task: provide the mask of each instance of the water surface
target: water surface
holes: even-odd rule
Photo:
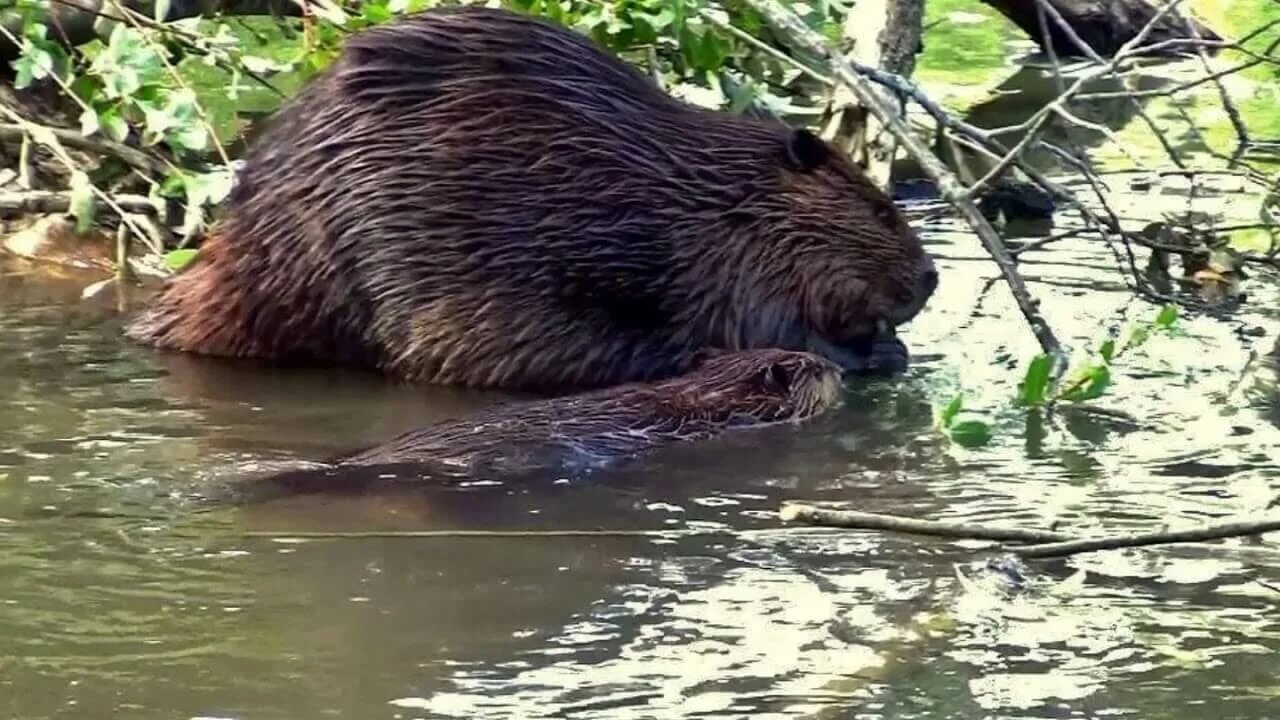
[[[495,395],[399,385],[363,373],[279,369],[158,353],[123,341],[116,312],[78,299],[83,282],[38,280],[5,265],[0,283],[0,716],[18,718],[527,718],[784,717],[841,718],[1268,718],[1280,714],[1280,551],[1276,538],[1101,553],[1028,565],[1026,588],[1013,588],[985,569],[990,547],[876,533],[781,529],[775,514],[783,500],[831,501],[874,512],[1097,533],[1193,523],[1262,511],[1280,494],[1280,276],[1255,268],[1243,306],[1183,317],[1177,335],[1156,337],[1117,365],[1114,389],[1091,407],[1042,416],[1010,409],[1021,367],[1038,350],[979,243],[953,223],[937,219],[920,228],[943,273],[939,295],[905,333],[917,357],[910,373],[891,380],[849,382],[843,409],[800,428],[776,428],[663,452],[633,464],[566,480],[412,488],[398,493],[302,498],[244,509],[211,504],[204,497],[229,482],[385,439],[400,430],[491,404]],[[1113,247],[1066,239],[1024,257],[1022,269],[1062,339],[1082,351],[1158,310],[1130,294]],[[966,451],[933,428],[933,410],[960,391],[997,426],[991,445]],[[1117,208],[1136,223],[1191,202],[1173,188],[1122,196]],[[1258,202],[1227,189],[1204,201],[1227,218],[1254,212]],[[495,536],[371,536],[371,532],[495,530]],[[974,106],[974,116],[1007,123],[1009,109],[995,102]],[[1009,81],[1024,90],[1037,73],[1023,69]],[[548,532],[597,529],[600,535],[565,537]],[[1124,117],[1112,119],[1128,134],[1142,134]]]
[[[1204,717],[1269,717],[1280,691],[1280,550],[1273,539],[1104,553],[1029,566],[1029,588],[1011,595],[981,569],[990,553],[981,547],[875,533],[778,530],[775,512],[783,499],[843,501],[865,510],[944,519],[1110,531],[1199,521],[1262,510],[1280,491],[1280,400],[1271,350],[1279,319],[1275,276],[1254,278],[1251,303],[1231,314],[1184,318],[1180,336],[1158,337],[1126,359],[1100,412],[1064,411],[1041,422],[1007,409],[1019,367],[1036,349],[975,241],[952,225],[936,222],[925,234],[944,271],[940,295],[907,333],[918,362],[901,379],[851,382],[843,410],[800,428],[778,428],[665,452],[644,461],[567,482],[426,487],[396,494],[297,499],[250,508],[209,507],[200,497],[215,484],[377,441],[401,429],[493,402],[493,395],[399,385],[357,372],[284,370],[157,353],[125,342],[115,313],[78,302],[78,288],[8,276],[0,288],[0,598],[0,714],[14,718],[91,717],[836,717]],[[1104,245],[1062,242],[1023,265],[1060,333],[1084,347],[1111,327],[1152,316],[1155,307],[1130,299]],[[999,422],[994,443],[974,451],[953,446],[932,428],[932,406],[960,388]],[[694,530],[664,538],[636,535],[289,539],[289,532],[448,530]]]

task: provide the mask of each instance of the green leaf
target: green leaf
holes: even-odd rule
[[[186,233],[200,228],[205,222],[204,206],[221,203],[229,193],[234,181],[234,173],[229,168],[206,173],[183,175],[182,185],[186,198],[186,209],[182,231]]]
[[[207,148],[209,136],[206,130],[201,125],[188,125],[165,134],[167,140],[173,145],[193,151],[200,152]]]
[[[1020,387],[1020,392],[1018,400],[1021,404],[1034,407],[1043,404],[1047,397],[1053,364],[1053,358],[1047,354],[1040,354],[1034,358],[1028,366]]]
[[[1150,329],[1146,326],[1138,326],[1133,328],[1126,346],[1135,348],[1145,343],[1150,335]]]
[[[1102,396],[1111,383],[1111,376],[1109,366],[1100,364],[1088,367],[1073,384],[1072,389],[1062,395],[1060,399],[1072,402],[1080,402],[1095,399]]]
[[[83,233],[89,230],[92,226],[94,215],[94,198],[92,182],[83,171],[75,171],[70,178],[70,213],[76,220],[76,233]]]
[[[97,113],[97,119],[104,133],[114,141],[123,142],[127,139],[129,132],[129,126],[118,108],[113,107]]]
[[[676,15],[673,9],[669,7],[663,7],[659,12],[648,16],[649,22],[655,29],[660,31],[673,23],[676,19]]]
[[[185,178],[185,188],[188,202],[198,204],[217,204],[223,201],[229,193],[234,182],[234,176],[231,170],[226,168],[205,173],[189,175]]]
[[[182,270],[197,258],[198,249],[187,249],[177,249],[166,253],[163,257],[164,264],[177,273]]]
[[[954,423],[949,429],[950,439],[963,447],[978,447],[986,444],[991,440],[993,433],[989,424],[980,420],[965,420]]]
[[[372,24],[381,24],[386,22],[393,17],[393,11],[386,3],[368,2],[361,6],[362,14],[363,19]]]
[[[13,64],[16,71],[15,88],[23,89],[29,86],[36,80],[43,79],[51,75],[54,62],[52,55],[46,50],[28,41],[23,43],[22,52],[19,57]]]
[[[317,0],[309,5],[311,11],[319,18],[327,22],[340,26],[344,25],[347,21],[348,17],[344,10],[331,0]]]
[[[24,55],[16,59],[12,64],[16,71],[14,83],[15,88],[19,90],[25,89],[32,84],[34,77],[34,62],[28,57]]]
[[[1173,304],[1167,304],[1160,311],[1155,321],[1155,326],[1162,329],[1167,329],[1173,326],[1178,316],[1178,307]]]
[[[940,412],[938,417],[940,425],[945,428],[950,427],[955,417],[962,409],[963,401],[963,394],[957,394]]]
[[[1100,346],[1099,353],[1105,363],[1110,364],[1115,354],[1115,342],[1113,339],[1109,339]]]

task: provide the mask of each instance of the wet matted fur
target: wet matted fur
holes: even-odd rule
[[[127,329],[132,338],[158,347],[221,356],[262,358],[282,363],[363,365],[408,380],[515,389],[578,389],[670,376],[690,368],[701,350],[771,347],[817,352],[852,370],[898,368],[906,362],[902,345],[884,333],[918,313],[937,282],[931,262],[893,203],[818,137],[771,122],[694,108],[668,97],[651,80],[572,31],[511,12],[470,7],[433,10],[352,35],[339,59],[292,100],[251,147],[223,215],[192,267],[175,279]]]
[[[689,373],[655,382],[625,384],[601,390],[543,400],[513,402],[495,406],[471,417],[442,421],[404,433],[383,444],[335,458],[325,466],[249,481],[240,490],[257,499],[284,494],[349,490],[374,476],[352,473],[362,468],[401,468],[410,480],[498,480],[541,471],[563,472],[600,467],[676,443],[706,440],[726,432],[808,420],[837,405],[840,394],[841,369],[826,359],[808,353],[766,349],[714,353]]]

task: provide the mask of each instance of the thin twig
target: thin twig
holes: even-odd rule
[[[803,504],[785,504],[779,513],[783,522],[800,522],[813,525],[851,529],[883,530],[910,534],[963,539],[1044,543],[1054,543],[1072,540],[1072,536],[1052,531],[994,527],[982,525],[923,520],[899,516],[824,508]]]
[[[0,212],[20,214],[45,214],[66,213],[70,211],[72,199],[71,192],[64,192],[39,190],[27,191],[0,191]],[[122,209],[131,213],[148,214],[156,214],[156,209],[149,198],[139,195],[122,194],[109,196],[112,201],[112,209]]]
[[[51,133],[65,146],[102,155],[116,157],[131,166],[141,170],[159,174],[166,172],[167,168],[165,161],[142,150],[104,138],[97,138],[86,136],[75,130],[45,125],[40,125]],[[0,140],[11,141],[19,140],[27,134],[22,125],[13,123],[0,123]],[[37,123],[27,122],[33,125]]]
[[[1137,534],[1106,536],[1095,538],[1081,539],[1010,548],[1012,552],[1024,557],[1044,558],[1057,557],[1095,551],[1168,544],[1198,542],[1235,537],[1257,535],[1280,530],[1280,516],[1257,520],[1238,520],[1179,530],[1169,530]]]
[[[1205,541],[1236,537],[1257,535],[1280,530],[1280,517],[1274,516],[1251,520],[1235,520],[1183,529],[1083,538],[1060,532],[924,520],[899,516],[822,508],[803,504],[785,504],[779,514],[784,522],[802,522],[814,526],[869,530],[879,530],[948,538],[1019,543],[1025,542],[1036,543],[1028,545],[1007,545],[1005,549],[1026,558],[1050,558],[1102,550]]]
[[[514,531],[484,530],[435,530],[431,531],[316,531],[293,532],[289,531],[250,531],[243,533],[243,537],[283,539],[363,539],[386,538],[436,539],[534,538],[629,537],[668,537],[680,531],[634,530],[536,530]]]

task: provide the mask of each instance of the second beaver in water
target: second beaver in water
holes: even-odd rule
[[[346,474],[362,467],[408,466],[412,479],[498,479],[542,471],[565,472],[594,468],[675,443],[709,439],[724,432],[807,420],[836,405],[839,397],[841,369],[818,355],[768,349],[712,354],[690,373],[653,383],[635,383],[587,393],[537,401],[515,402],[493,407],[474,417],[439,422],[405,433],[381,445],[333,459],[326,468],[289,472],[253,481],[241,488],[256,499],[281,494],[352,490],[347,484],[371,477]]]
[[[465,6],[436,9],[356,33],[338,60],[284,108],[249,150],[222,219],[189,267],[127,329],[132,338],[160,348],[292,363],[361,365],[407,380],[496,388],[564,391],[673,376],[690,368],[703,350],[771,347],[815,352],[851,370],[898,370],[907,356],[891,330],[920,311],[938,280],[931,261],[893,203],[832,147],[813,135],[772,122],[692,107],[667,96],[651,79],[570,30],[512,12]]]

